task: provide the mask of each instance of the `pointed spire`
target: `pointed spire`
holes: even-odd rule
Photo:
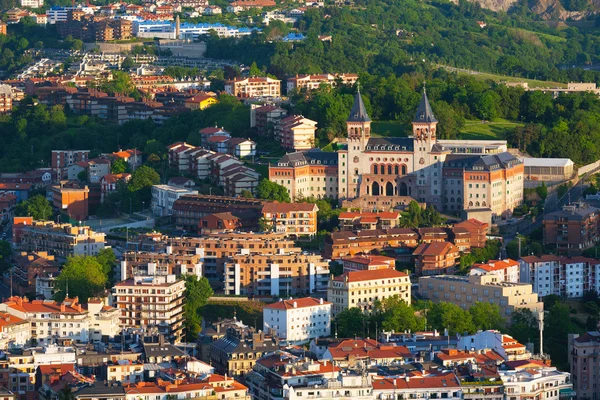
[[[349,116],[347,122],[370,122],[371,120],[368,115],[361,96],[360,92],[360,88],[358,87],[357,93],[355,97],[353,105]]]
[[[424,81],[423,93],[413,122],[438,122],[433,113],[431,106],[427,97],[425,83]]]

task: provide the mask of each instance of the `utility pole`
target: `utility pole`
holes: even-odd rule
[[[521,238],[518,233],[517,231],[518,248],[518,256],[520,260],[521,257]]]

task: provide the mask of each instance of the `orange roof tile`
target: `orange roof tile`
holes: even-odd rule
[[[310,297],[302,298],[287,300],[281,300],[275,303],[269,304],[263,308],[285,310],[292,309],[312,307],[322,305],[327,305],[333,304],[324,300],[321,304],[322,299],[320,300],[315,298]]]

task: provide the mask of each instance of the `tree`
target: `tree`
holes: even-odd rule
[[[122,63],[121,66],[122,69],[128,70],[134,67],[135,65],[135,63],[132,57],[129,56],[128,55]]]
[[[142,189],[147,188],[160,183],[160,177],[158,173],[152,168],[147,166],[141,166],[135,170],[132,174],[128,187],[129,190],[134,192]]]
[[[476,329],[481,330],[488,330],[492,329],[497,330],[501,330],[504,325],[504,320],[501,315],[500,308],[498,305],[485,302],[477,302],[469,308],[469,312],[471,315]]]
[[[252,192],[246,189],[245,189],[240,192],[240,197],[250,199],[254,198]]]
[[[36,195],[18,204],[15,210],[15,216],[30,216],[36,220],[46,220],[53,216],[53,212],[52,207],[46,197],[42,195]]]
[[[117,264],[116,256],[112,248],[104,248],[99,251],[95,259],[101,264],[103,273],[110,279],[113,272],[114,268]]]
[[[89,170],[85,169],[81,171],[80,171],[77,176],[78,180],[82,182],[87,182],[88,180],[88,171]]]
[[[510,335],[521,343],[527,343],[534,340],[539,337],[539,333],[537,319],[531,310],[523,308],[519,308],[514,311],[511,317],[511,323],[509,329]]]
[[[267,179],[263,179],[257,186],[256,190],[257,198],[268,200],[272,200],[289,203],[291,200],[288,191],[285,187],[274,182],[272,182]]]
[[[474,333],[476,330],[471,314],[458,306],[451,303],[443,302],[433,304],[427,314],[427,322],[435,329],[442,331],[447,328],[451,335],[452,334]]]
[[[368,317],[358,307],[353,307],[342,311],[335,317],[335,328],[339,337],[348,338],[357,336],[362,337],[364,334],[364,324]]]
[[[56,281],[55,300],[61,301],[67,296],[67,291],[70,298],[77,297],[81,303],[86,303],[89,298],[101,295],[105,289],[108,278],[104,271],[104,268],[96,258],[92,256],[73,256],[68,259]]]
[[[111,168],[111,173],[113,174],[117,174],[124,173],[127,169],[128,165],[126,161],[122,158],[118,158],[112,163]]]
[[[397,295],[394,295],[383,300],[378,306],[378,310],[381,314],[381,326],[383,330],[399,332],[410,330],[411,331],[423,331],[426,327],[425,319],[421,317],[417,317],[413,308],[409,305]]]
[[[186,286],[185,295],[186,301],[184,305],[186,337],[188,341],[195,341],[200,330],[201,326],[201,319],[199,313],[199,309],[207,304],[208,300],[214,293],[207,279],[203,277],[199,279],[196,275],[185,275],[184,277]]]
[[[536,192],[541,199],[544,200],[546,199],[548,194],[548,190],[546,185],[543,181],[542,184],[535,189]]]

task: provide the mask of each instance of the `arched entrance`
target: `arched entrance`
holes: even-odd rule
[[[385,194],[387,196],[393,196],[394,194],[394,188],[392,183],[390,182],[389,181],[386,185]]]
[[[407,196],[409,195],[408,191],[408,187],[406,183],[405,182],[401,182],[400,184],[399,193],[400,196]]]
[[[376,196],[380,195],[380,187],[378,183],[377,182],[373,182],[372,188],[371,195]]]

